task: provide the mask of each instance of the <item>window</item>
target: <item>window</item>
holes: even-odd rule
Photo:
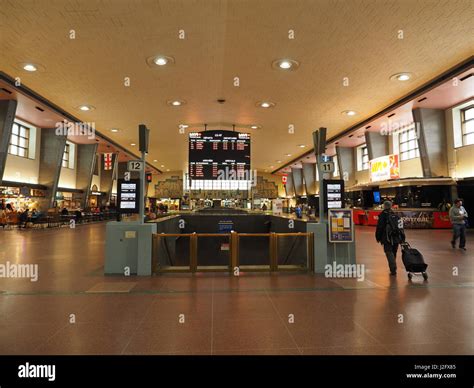
[[[368,170],[369,168],[369,160],[368,149],[366,144],[363,144],[357,148],[357,163],[358,171]]]
[[[62,163],[62,167],[67,168],[69,168],[70,156],[70,144],[68,143],[66,143],[65,148],[63,154]]]
[[[337,155],[334,155],[332,159],[332,160],[334,164],[334,168],[333,177],[339,177],[339,171],[338,160]]]
[[[462,142],[463,146],[470,145],[474,144],[474,105],[473,105],[461,110],[461,116],[462,138]]]
[[[419,157],[419,151],[418,146],[417,135],[416,131],[414,127],[411,128],[399,133],[399,152],[401,161],[407,160]]]
[[[9,148],[8,152],[9,154],[25,158],[29,157],[30,128],[27,127],[17,122],[14,122],[12,128],[12,134],[10,138]]]

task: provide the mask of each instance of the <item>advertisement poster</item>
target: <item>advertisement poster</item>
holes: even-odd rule
[[[399,160],[398,155],[391,154],[371,160],[369,163],[370,178],[370,182],[376,182],[383,181],[391,179],[396,179],[400,178]]]
[[[280,199],[274,199],[272,202],[272,211],[273,215],[281,215],[283,211],[283,201]]]
[[[329,242],[337,243],[350,242],[354,242],[354,233],[352,213],[352,209],[329,209],[328,214]]]

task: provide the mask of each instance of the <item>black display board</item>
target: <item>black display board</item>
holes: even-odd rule
[[[212,130],[208,131],[190,133],[189,138],[189,175],[190,179],[204,179],[208,180],[225,179],[223,180],[234,179],[232,175],[239,178],[247,176],[250,176],[250,134],[223,130]]]
[[[325,212],[329,209],[339,209],[344,208],[344,180],[324,180],[324,202]]]
[[[139,213],[140,184],[140,179],[131,179],[127,181],[123,179],[119,179],[117,182],[117,193],[118,211],[121,213]]]

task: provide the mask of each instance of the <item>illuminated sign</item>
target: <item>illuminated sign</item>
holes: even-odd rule
[[[284,186],[287,182],[287,176],[285,175],[283,176],[282,177],[282,184],[284,184]]]
[[[391,179],[396,179],[400,178],[399,160],[398,155],[392,155],[388,155],[374,159],[370,160],[369,164],[370,178],[370,182],[376,182],[383,181]]]
[[[128,181],[123,180],[119,179],[117,183],[118,191],[117,195],[118,203],[118,208],[120,213],[139,213],[140,183],[140,179],[132,179]]]

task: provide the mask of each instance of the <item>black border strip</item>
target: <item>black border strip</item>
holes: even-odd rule
[[[23,94],[29,97],[34,99],[47,107],[52,110],[68,119],[69,121],[76,122],[83,122],[71,114],[67,112],[49,100],[43,97],[31,89],[24,85],[16,86],[13,78],[4,72],[0,70],[0,80],[6,82],[10,87]],[[97,133],[102,139],[130,155],[138,159],[142,158],[131,152],[102,133],[96,130]],[[158,172],[162,175],[163,172],[149,163],[147,161],[146,165]]]
[[[379,112],[360,122],[344,130],[343,131],[327,140],[326,144],[329,144],[338,140],[363,126],[364,126],[406,103],[419,97],[423,94],[461,73],[474,67],[474,56],[471,56],[462,62],[446,71],[437,77],[429,81],[417,89],[401,98]],[[314,153],[314,147],[303,154],[275,170],[270,173],[274,174],[295,163],[309,155]]]

